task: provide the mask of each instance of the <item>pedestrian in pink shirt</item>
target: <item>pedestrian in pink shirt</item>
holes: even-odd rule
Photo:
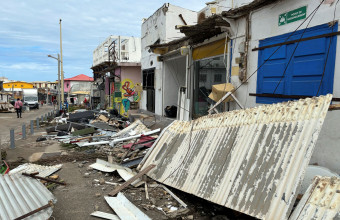
[[[21,118],[22,110],[23,103],[21,102],[19,98],[18,98],[14,105],[15,110],[16,108],[17,118],[21,117],[19,118]]]

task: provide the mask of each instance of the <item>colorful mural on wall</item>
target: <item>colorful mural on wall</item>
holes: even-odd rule
[[[131,105],[131,102],[139,102],[141,97],[141,96],[140,92],[136,91],[134,83],[129,79],[124,79],[121,83],[121,89],[120,89],[122,97],[120,110],[120,114],[127,117],[128,116]]]

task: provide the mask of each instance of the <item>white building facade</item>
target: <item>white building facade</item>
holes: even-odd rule
[[[171,62],[169,66],[164,68],[164,64],[157,59],[158,55],[151,52],[149,46],[158,43],[165,43],[182,37],[185,35],[175,28],[176,25],[192,25],[197,23],[197,12],[186,9],[166,3],[151,16],[143,22],[141,35],[142,53],[141,65],[143,78],[143,92],[141,97],[140,108],[154,113],[158,115],[164,115],[164,109],[166,106],[177,105],[177,97],[179,88],[185,85],[185,69],[178,72]],[[186,62],[184,57],[178,61],[184,64]]]

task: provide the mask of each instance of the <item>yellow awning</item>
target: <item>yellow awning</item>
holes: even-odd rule
[[[206,58],[224,54],[224,50],[226,46],[226,50],[228,49],[226,44],[225,39],[221,39],[223,40],[220,40],[210,43],[200,46],[194,49],[192,54],[193,60],[198,60]]]
[[[72,95],[90,95],[90,91],[74,91],[76,92],[71,92]]]

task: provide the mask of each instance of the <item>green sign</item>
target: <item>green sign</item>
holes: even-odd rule
[[[297,9],[284,13],[279,15],[279,19],[278,24],[280,26],[291,23],[296,21],[301,20],[306,18],[307,10],[307,6],[304,6]]]

